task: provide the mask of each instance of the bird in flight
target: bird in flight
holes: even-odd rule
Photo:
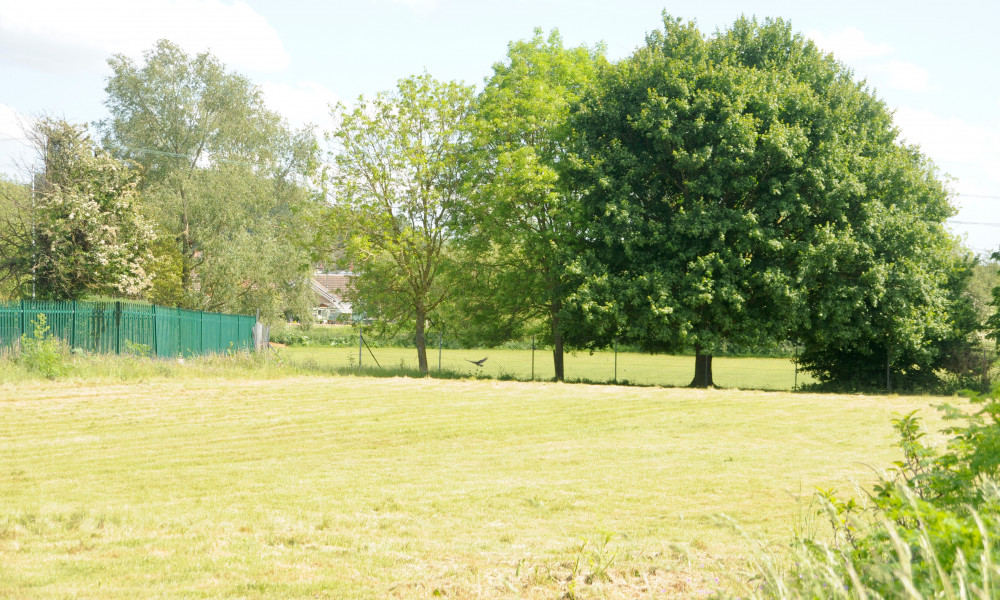
[[[478,367],[482,367],[487,360],[488,356],[476,361],[466,359],[468,363],[469,362],[476,365]]]

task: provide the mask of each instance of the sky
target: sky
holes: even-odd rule
[[[332,128],[329,106],[392,89],[400,78],[426,71],[436,78],[480,85],[506,53],[508,42],[531,37],[535,27],[560,30],[565,46],[605,44],[610,60],[624,58],[645,41],[645,34],[660,27],[663,13],[695,22],[706,35],[725,28],[741,16],[780,17],[850,67],[892,110],[903,139],[920,147],[950,179],[958,213],[948,224],[976,252],[1000,250],[1000,37],[994,31],[1000,19],[1000,1],[844,0],[835,3],[794,0],[616,0],[506,0],[502,2],[441,0],[0,0],[0,173],[23,181],[31,158],[22,128],[34,117],[45,115],[91,124],[108,116],[104,106],[108,57],[120,53],[138,60],[158,39],[167,38],[193,53],[210,50],[231,69],[247,76],[260,86],[268,105],[297,126],[312,122],[321,132]]]

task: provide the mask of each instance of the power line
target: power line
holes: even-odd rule
[[[947,224],[960,225],[988,226],[993,227],[1000,227],[1000,223],[979,222],[963,221],[948,221]]]

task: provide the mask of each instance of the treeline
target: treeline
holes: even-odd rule
[[[313,130],[293,131],[279,115],[265,106],[259,89],[244,76],[227,71],[220,61],[208,54],[189,56],[171,42],[161,41],[137,64],[121,54],[110,59],[105,104],[110,117],[95,124],[96,138],[85,127],[54,118],[39,118],[28,133],[38,156],[28,185],[0,181],[0,296],[54,299],[115,296],[189,309],[256,314],[270,320],[286,317],[308,318],[313,301],[308,278],[320,250],[316,240],[326,207],[315,181],[322,155]]]
[[[34,192],[8,185],[4,203],[4,250],[7,293],[111,293],[134,295],[173,305],[304,317],[310,297],[306,281],[313,264],[337,262],[355,271],[354,310],[387,329],[412,330],[421,368],[426,370],[428,332],[443,329],[469,343],[492,345],[535,334],[552,347],[556,376],[561,378],[563,348],[599,348],[617,341],[652,351],[695,353],[694,385],[712,385],[712,354],[725,345],[769,347],[790,341],[803,349],[799,361],[822,381],[848,387],[931,386],[945,373],[970,378],[969,356],[984,352],[984,334],[996,335],[997,319],[981,266],[944,227],[954,210],[945,181],[919,149],[902,141],[886,105],[833,56],[823,53],[783,21],[743,19],[708,37],[691,24],[668,17],[630,57],[611,63],[600,46],[566,48],[557,32],[513,43],[480,88],[418,75],[400,81],[397,88],[334,110],[329,155],[322,156],[313,130],[295,132],[262,104],[258,88],[208,55],[189,56],[163,41],[138,66],[122,56],[113,58],[107,87],[109,119],[98,124],[99,144],[69,125],[42,121],[39,147],[53,153],[53,136],[63,130],[87,148],[83,180],[104,182],[109,216],[134,251],[114,253],[114,274],[58,253],[63,239],[86,239],[89,249],[114,244],[82,229],[38,236],[54,205],[67,206],[67,197],[88,196],[47,163]],[[52,287],[47,264],[87,275]],[[101,169],[121,174],[121,181],[104,181]]]

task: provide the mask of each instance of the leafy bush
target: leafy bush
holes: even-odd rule
[[[68,348],[64,341],[51,335],[45,314],[39,313],[36,319],[32,320],[33,330],[33,337],[23,334],[20,340],[20,350],[17,361],[30,371],[40,373],[46,378],[53,379],[65,373]]]
[[[297,324],[283,324],[270,327],[270,341],[290,346],[317,347],[350,347],[357,345],[357,329],[347,326],[324,326],[320,325],[304,328]]]
[[[944,430],[953,435],[941,453],[924,443],[925,430],[914,412],[893,421],[904,456],[861,502],[839,499],[831,491],[820,494],[824,510],[834,528],[834,537],[829,543],[809,536],[795,541],[792,550],[794,568],[783,572],[773,553],[762,549],[755,558],[759,579],[742,591],[752,598],[992,598],[1000,595],[1000,489],[997,484],[1000,467],[1000,387],[987,395],[971,394],[972,412],[944,405],[945,418],[957,424]]]

